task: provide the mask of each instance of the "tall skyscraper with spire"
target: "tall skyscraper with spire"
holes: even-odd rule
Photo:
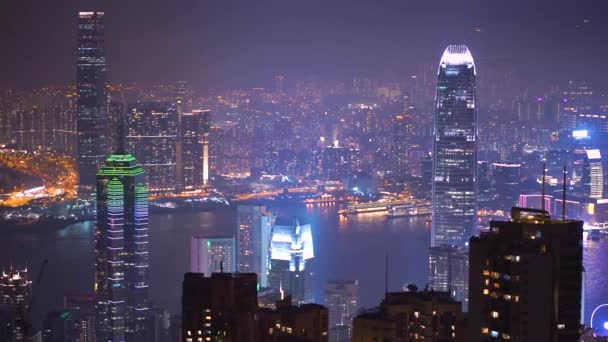
[[[477,154],[477,122],[476,71],[473,58],[466,45],[451,45],[446,48],[439,65],[434,126],[433,162],[433,189],[432,246],[449,245],[464,245],[473,233],[476,222],[476,176]]]
[[[466,45],[449,45],[445,50],[439,63],[433,141],[432,198],[433,202],[429,284],[434,290],[448,291],[466,307],[468,289],[466,260],[468,260],[466,244],[475,231],[476,226],[477,126],[476,70],[474,60]]]
[[[104,35],[104,12],[80,12],[78,26],[77,73],[78,112],[77,117],[77,132],[79,184],[82,193],[91,193],[95,185],[95,175],[109,151],[108,146],[109,123],[108,112],[108,105],[106,89],[106,65]]]
[[[97,218],[95,234],[95,262],[96,328],[98,341],[112,341],[143,342],[148,340],[146,334],[146,325],[148,314],[148,192],[145,182],[144,171],[133,156],[124,151],[122,139],[122,129],[120,129],[120,141],[118,151],[108,158],[97,174]]]

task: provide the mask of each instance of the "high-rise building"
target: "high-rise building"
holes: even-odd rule
[[[586,150],[586,158],[584,159],[583,174],[583,183],[585,196],[592,198],[599,199],[603,198],[604,181],[603,180],[603,167],[600,150],[596,149]]]
[[[392,156],[394,160],[394,170],[397,175],[404,176],[409,174],[409,163],[411,148],[411,142],[413,131],[413,121],[411,115],[396,115],[394,123],[392,147],[393,147]]]
[[[521,165],[513,163],[492,163],[492,188],[496,198],[501,205],[499,207],[511,207],[516,205],[518,201],[520,178],[520,171]]]
[[[359,314],[353,321],[353,335],[351,341],[356,342],[379,341],[418,341],[422,340],[436,342],[464,342],[466,335],[462,320],[461,304],[453,299],[448,292],[426,291],[419,291],[414,291],[387,293],[379,308]]]
[[[95,175],[108,153],[108,137],[110,133],[108,127],[108,105],[106,89],[106,65],[104,31],[104,12],[80,12],[78,26],[77,74],[78,112],[77,116],[78,148],[78,162],[79,182],[83,192],[91,193],[95,185]]]
[[[313,302],[312,288],[310,271],[306,267],[307,262],[314,257],[314,253],[312,233],[310,224],[300,224],[298,218],[278,219],[272,230],[271,251],[271,257],[268,281],[270,287],[283,290],[293,297],[296,303],[309,303]]]
[[[264,308],[259,308],[258,313],[259,320],[258,327],[259,342],[292,341],[328,342],[328,309],[322,305],[314,304],[305,304],[294,306],[291,296],[287,296],[276,302],[276,309]]]
[[[231,237],[192,237],[191,242],[191,263],[190,270],[194,273],[200,273],[210,275],[215,272],[221,272],[232,273],[236,272],[236,253],[235,238]]]
[[[199,273],[186,273],[184,277],[182,297],[182,342],[217,341],[256,341],[256,332],[257,292],[257,277],[255,273],[213,273],[209,278]]]
[[[25,341],[26,335],[24,320],[26,319],[25,315],[28,310],[29,300],[31,293],[31,287],[32,283],[28,278],[28,269],[19,270],[12,269],[8,271],[2,271],[0,278],[0,307],[3,307],[7,318],[7,323],[11,326],[6,333],[12,338],[7,341],[14,342]]]
[[[458,301],[462,303],[465,312],[468,306],[468,274],[469,260],[468,249],[464,246],[454,246],[443,245],[429,248],[429,286],[432,290],[437,291],[447,292]]]
[[[433,184],[433,159],[431,155],[422,157],[422,161],[421,170],[422,178],[422,182],[423,190],[427,193],[431,193]]]
[[[476,71],[473,58],[466,45],[450,45],[446,49],[441,59],[438,71],[438,80],[436,100],[433,155],[434,160],[433,173],[433,208],[431,246],[450,245],[464,246],[476,227],[476,203],[477,127]]]
[[[146,184],[150,191],[157,193],[173,192],[176,188],[175,176],[176,169],[177,114],[174,106],[170,103],[151,102],[149,103],[138,103],[130,106],[127,115],[127,147],[140,161],[146,172]]]
[[[270,251],[272,228],[276,217],[271,213],[267,211],[266,207],[260,206],[239,205],[237,208],[237,246],[238,250],[237,263],[238,271],[246,273],[256,273],[260,282],[260,287],[268,287],[268,275],[270,263]]]
[[[182,183],[185,189],[190,189],[199,188],[208,185],[210,165],[210,152],[209,148],[210,142],[210,110],[196,110],[189,113],[182,113],[182,151],[181,160],[183,167],[182,173],[183,177]]]
[[[490,230],[470,239],[470,280],[469,341],[537,341],[572,342],[579,341],[581,333],[582,290],[583,272],[583,252],[582,247],[583,221],[551,219],[546,211],[536,209],[512,208],[511,221],[502,222],[492,221]]]
[[[148,314],[148,258],[148,193],[143,169],[132,155],[119,150],[117,153],[110,156],[97,174],[97,216],[95,234],[95,264],[96,328],[98,341],[146,341],[146,321]]]
[[[177,83],[175,94],[175,103],[177,118],[177,128],[176,151],[176,185],[178,189],[182,188],[184,181],[184,176],[183,169],[184,171],[183,158],[183,147],[184,127],[183,118],[185,102],[187,82],[181,81]]]
[[[329,311],[329,329],[330,341],[349,341],[350,337],[348,332],[352,330],[352,318],[356,315],[358,308],[358,302],[359,282],[356,280],[329,280],[325,287],[325,305]]]

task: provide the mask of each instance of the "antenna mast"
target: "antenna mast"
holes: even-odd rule
[[[541,210],[545,211],[545,182],[546,172],[545,163],[543,163],[542,175],[541,192]]]
[[[566,220],[566,203],[567,179],[567,175],[566,166],[564,166],[563,169],[563,184],[562,203],[562,220]]]

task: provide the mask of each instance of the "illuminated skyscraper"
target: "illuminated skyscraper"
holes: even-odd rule
[[[104,159],[108,152],[108,115],[106,87],[106,66],[104,32],[104,12],[80,12],[78,26],[77,75],[78,113],[77,117],[78,147],[78,159],[79,183],[82,189],[90,193],[94,189],[96,172],[103,163]]]
[[[25,326],[23,320],[26,319],[25,314],[28,308],[32,282],[28,280],[28,272],[25,268],[24,270],[17,270],[3,271],[0,275],[0,309],[4,308],[6,312],[7,316],[6,322],[1,322],[8,326],[6,334],[0,332],[0,336],[5,335],[9,335],[8,341],[25,341]]]
[[[603,178],[603,168],[600,150],[596,149],[586,150],[586,157],[584,161],[583,180],[583,184],[585,191],[585,195],[591,198],[599,199],[603,199],[603,189],[604,185]]]
[[[331,341],[348,341],[350,337],[349,333],[352,329],[352,320],[356,315],[358,308],[358,302],[359,282],[356,280],[332,280],[327,283],[325,287],[325,305],[328,309],[329,313],[329,333]]]
[[[146,183],[150,192],[161,193],[174,191],[176,187],[175,177],[176,167],[177,113],[172,103],[151,102],[149,103],[138,103],[130,106],[127,115],[127,139],[128,149],[136,155],[146,170]]]
[[[268,275],[270,260],[271,233],[275,217],[262,206],[255,206],[239,205],[237,208],[237,244],[238,252],[237,261],[238,271],[244,273],[256,273],[261,287],[268,287]]]
[[[210,139],[210,118],[211,114],[209,110],[196,110],[189,113],[183,113],[182,118],[182,153],[181,160],[183,167],[182,173],[183,177],[183,186],[187,189],[200,188],[207,185],[209,177],[210,153],[209,149]]]
[[[191,244],[191,272],[196,273],[202,273],[206,275],[210,275],[215,272],[236,273],[235,239],[231,237],[192,237]]]
[[[466,311],[467,304],[468,280],[466,276],[467,262],[467,251],[465,245],[476,228],[477,156],[477,126],[476,73],[473,57],[465,45],[451,45],[446,48],[439,65],[434,126],[433,152],[432,217],[431,246],[429,256],[429,284],[437,291],[447,291],[461,303]]]
[[[98,341],[146,341],[146,319],[148,315],[148,192],[145,182],[144,171],[131,154],[124,153],[120,149],[117,153],[110,156],[97,174],[97,218],[95,234],[95,262],[96,328]]]
[[[292,219],[286,219],[282,222],[275,224],[272,230],[271,251],[271,259],[269,276],[268,282],[270,287],[284,291],[290,294],[297,303],[311,303],[313,300],[311,279],[309,270],[306,267],[307,262],[314,257],[314,252],[311,228],[310,224],[301,225],[296,217]]]
[[[184,176],[183,171],[184,167],[183,162],[183,144],[184,128],[183,119],[186,91],[186,82],[182,81],[177,83],[176,92],[175,103],[177,115],[177,129],[176,152],[176,173],[175,175],[177,188],[182,188],[184,181]]]
[[[465,45],[449,45],[441,58],[438,73],[434,135],[433,200],[432,231],[431,246],[448,245],[464,245],[473,233],[476,223],[476,206],[477,126],[476,72],[473,57]]]

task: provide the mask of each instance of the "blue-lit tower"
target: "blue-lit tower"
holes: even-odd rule
[[[122,341],[146,341],[146,325],[148,313],[148,192],[145,182],[144,171],[133,156],[124,152],[119,147],[119,152],[110,156],[97,174],[97,218],[95,234],[95,261],[96,267],[95,280],[97,341]]]
[[[433,159],[433,194],[432,237],[431,246],[450,245],[461,246],[465,244],[473,233],[476,223],[476,176],[477,154],[477,123],[476,72],[473,58],[466,45],[450,45],[446,49],[441,59],[438,71],[438,79],[434,125]]]
[[[477,186],[476,182],[477,172],[477,122],[476,71],[473,58],[466,45],[449,45],[444,52],[439,65],[434,124],[432,179],[432,200],[433,204],[432,219],[431,247],[429,251],[429,286],[435,290],[450,292],[451,296],[462,303],[466,312],[468,303],[468,240],[475,233],[477,204],[476,200]]]
[[[78,26],[77,73],[78,112],[76,121],[77,133],[78,156],[77,160],[78,166],[80,192],[90,194],[94,189],[96,172],[102,164],[109,151],[108,144],[109,127],[108,106],[106,87],[106,66],[104,32],[104,12],[80,12]]]

